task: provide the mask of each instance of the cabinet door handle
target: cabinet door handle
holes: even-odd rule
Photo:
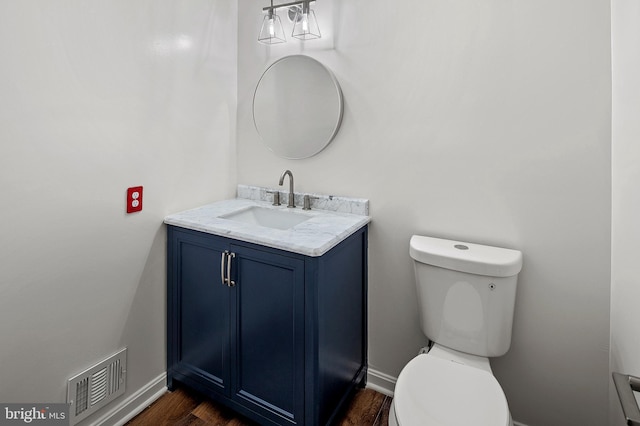
[[[231,280],[231,269],[232,259],[235,258],[235,253],[231,252],[232,253],[226,253],[228,254],[227,259],[227,276],[226,280],[228,287],[232,287],[236,285],[235,281]]]
[[[228,285],[227,280],[228,280],[225,276],[225,259],[229,253],[229,252],[225,250],[226,251],[222,252],[221,259],[221,268],[220,266],[221,274],[221,279],[222,285]]]

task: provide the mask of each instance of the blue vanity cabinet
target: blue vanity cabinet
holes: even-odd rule
[[[262,425],[322,425],[331,423],[356,386],[364,384],[366,373],[366,257],[367,231],[365,226],[322,256],[312,257],[168,225],[168,336],[167,340],[168,386],[172,390],[177,382],[194,388]]]

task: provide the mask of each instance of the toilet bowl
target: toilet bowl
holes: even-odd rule
[[[402,370],[397,381],[389,417],[389,426],[513,426],[506,398],[490,367],[489,357],[503,356],[510,348],[517,279],[522,266],[522,253],[516,250],[415,235],[410,240],[410,254],[414,264],[421,329],[433,344],[427,353],[422,353],[411,360]]]
[[[506,398],[499,384],[491,372],[488,359],[449,350],[436,345],[427,353],[416,356],[403,369],[396,383],[395,392],[389,416],[389,426],[445,426],[462,425],[485,426],[513,426],[510,415]]]

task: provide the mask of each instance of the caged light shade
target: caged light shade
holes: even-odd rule
[[[304,1],[300,7],[298,7],[294,20],[294,25],[292,33],[292,37],[294,37],[303,40],[307,40],[321,38],[321,35],[314,11],[309,7],[309,1]]]
[[[259,43],[270,44],[282,43],[286,41],[284,32],[281,21],[274,8],[272,6],[268,11],[264,18],[258,38]]]

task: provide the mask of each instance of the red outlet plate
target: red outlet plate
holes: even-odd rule
[[[136,187],[132,187],[127,189],[127,213],[131,213],[138,212],[142,210],[143,190],[143,186],[138,186]]]

